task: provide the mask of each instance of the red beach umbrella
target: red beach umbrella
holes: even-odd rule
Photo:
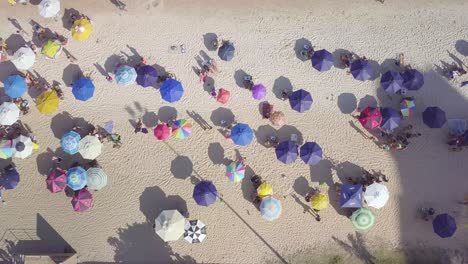
[[[359,122],[363,125],[362,126],[368,129],[373,129],[377,127],[381,124],[382,120],[382,116],[379,110],[379,109],[372,107],[366,107],[360,114],[359,118]]]
[[[229,100],[230,96],[230,92],[224,89],[225,88],[220,88],[218,92],[217,99],[217,101],[223,104],[226,104]]]

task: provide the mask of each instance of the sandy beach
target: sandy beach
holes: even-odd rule
[[[318,258],[321,254],[358,255],[358,263],[370,263],[366,248],[375,249],[416,248],[433,252],[457,252],[458,259],[454,262],[441,253],[441,263],[468,263],[468,207],[458,203],[468,191],[467,170],[467,151],[449,152],[446,143],[448,128],[432,129],[423,124],[421,114],[427,106],[438,106],[446,112],[448,118],[468,119],[468,90],[459,86],[466,76],[449,81],[440,74],[440,66],[457,61],[468,66],[468,2],[460,0],[440,1],[400,0],[380,2],[369,0],[345,1],[211,1],[195,0],[157,1],[139,0],[127,1],[128,12],[121,11],[109,1],[62,1],[62,10],[73,7],[93,20],[93,32],[89,40],[80,42],[73,40],[63,21],[39,17],[35,4],[9,6],[6,0],[0,3],[0,36],[10,41],[13,51],[25,43],[6,17],[15,17],[26,32],[32,35],[30,19],[70,38],[66,48],[78,61],[72,65],[64,55],[53,61],[39,57],[32,69],[49,82],[56,80],[64,85],[65,99],[54,114],[42,114],[33,106],[30,113],[20,118],[36,135],[40,149],[24,160],[14,159],[22,180],[16,189],[2,192],[7,204],[0,208],[1,259],[9,264],[18,251],[31,249],[29,244],[17,241],[44,239],[36,228],[54,229],[56,233],[44,232],[43,236],[50,236],[49,249],[60,251],[64,240],[76,251],[80,263],[321,263]],[[424,74],[424,88],[409,93],[416,98],[417,116],[403,121],[404,125],[411,124],[422,136],[414,139],[405,151],[385,151],[359,133],[356,129],[366,130],[352,116],[356,109],[374,105],[399,108],[398,96],[389,96],[380,86],[380,77],[364,82],[355,80],[343,69],[335,67],[325,73],[315,70],[309,61],[301,61],[297,49],[309,40],[316,49],[326,49],[337,54],[343,49],[367,57],[379,72],[385,72],[399,53],[403,52],[407,63]],[[114,130],[122,136],[123,146],[118,149],[107,143],[97,160],[109,176],[109,184],[103,189],[94,193],[94,205],[88,212],[75,213],[64,193],[51,194],[46,188],[45,179],[55,152],[60,150],[60,137],[72,128],[75,122],[101,125],[111,119],[114,123]],[[348,218],[340,214],[339,199],[332,184],[360,174],[362,169],[381,171],[389,177],[390,200],[383,209],[373,209],[377,223],[367,231],[357,233]],[[172,104],[163,101],[158,90],[135,85],[123,87],[107,82],[101,71],[111,72],[121,52],[135,59],[142,55],[151,64],[174,73],[184,86],[185,92],[181,100]],[[201,244],[190,244],[182,240],[165,244],[151,228],[155,218],[163,209],[177,209],[189,215],[188,219],[199,219],[207,225],[207,237]],[[281,140],[288,140],[292,134],[298,135],[298,142],[315,141],[321,145],[325,157],[317,166],[308,166],[299,160],[287,165],[277,161],[274,149],[264,147],[265,138],[275,131]],[[258,174],[271,185],[283,208],[281,217],[272,223],[263,219],[250,200],[254,190],[248,177]],[[185,141],[173,138],[158,142],[151,134],[135,134],[133,124],[140,117],[148,128],[168,120],[175,115],[193,122],[193,132]],[[454,237],[443,239],[434,234],[431,224],[418,218],[417,208],[427,205],[434,207],[438,213],[449,213],[457,219],[458,229]],[[248,124],[255,132],[254,143],[244,147],[235,145],[218,131],[220,122],[235,117],[236,121]],[[323,181],[332,206],[320,212],[321,223],[303,211],[309,207],[304,198],[306,191]],[[224,200],[209,207],[198,206],[192,198],[194,183],[200,179],[213,181]],[[311,93],[314,101],[310,111],[300,114],[279,98],[283,89],[305,89]],[[96,87],[94,97],[86,102],[74,100],[70,84],[81,74],[90,74]],[[231,62],[220,61],[216,51],[209,49],[213,34],[235,42],[236,54]],[[217,59],[220,71],[203,86],[193,68],[198,67],[197,56]],[[240,183],[229,182],[225,177],[226,165],[240,157],[247,157],[246,178]],[[267,119],[262,119],[260,104],[266,100],[286,115],[285,125],[274,128]],[[255,101],[248,90],[241,88],[245,72],[267,87],[266,99]],[[231,91],[231,99],[225,106],[210,97],[208,84]],[[3,62],[0,66],[1,88],[6,77],[17,70]],[[214,128],[205,131],[192,116],[194,111]],[[184,44],[187,52],[173,51],[170,47]],[[73,159],[64,161],[70,165]]]

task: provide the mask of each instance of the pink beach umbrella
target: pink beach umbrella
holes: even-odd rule
[[[171,128],[165,124],[158,124],[154,129],[154,136],[159,140],[164,140],[170,137],[171,133]]]
[[[82,189],[77,192],[74,193],[73,197],[71,202],[73,207],[76,212],[83,212],[87,210],[92,206],[93,198],[91,193],[86,189]]]
[[[50,192],[54,193],[63,191],[66,187],[67,186],[66,171],[62,169],[58,168],[56,168],[50,172],[46,180],[47,188]]]

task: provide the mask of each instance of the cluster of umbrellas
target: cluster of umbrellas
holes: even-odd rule
[[[286,164],[292,163],[296,160],[299,155],[305,164],[312,165],[317,165],[322,159],[323,153],[321,147],[317,143],[313,142],[307,142],[302,145],[299,151],[299,148],[296,142],[291,140],[287,141],[280,142],[277,146],[275,150],[276,156],[278,160]]]
[[[23,159],[29,157],[32,153],[34,149],[37,149],[37,145],[32,142],[31,138],[26,136],[21,135],[16,138],[12,140],[4,139],[0,139],[0,159],[7,159],[13,157],[13,156],[19,158]]]
[[[388,71],[383,74],[380,81],[382,87],[386,92],[391,93],[400,93],[403,89],[409,90],[413,90],[415,91],[420,89],[424,84],[424,79],[422,73],[414,69],[408,69],[401,73],[396,71]]]
[[[68,154],[73,155],[79,152],[84,159],[93,160],[97,158],[101,154],[103,145],[100,141],[96,136],[88,135],[83,138],[77,133],[73,131],[70,131],[63,135],[60,142],[61,144],[62,150]]]
[[[179,211],[175,210],[163,210],[155,220],[154,228],[156,233],[162,240],[166,242],[179,240],[183,236],[185,240],[191,243],[199,243],[203,241],[206,237],[206,225],[199,220],[192,220],[188,221]]]
[[[174,121],[170,126],[166,124],[158,124],[154,129],[154,136],[159,140],[164,140],[168,139],[171,135],[171,134],[176,138],[180,139],[184,139],[188,137],[190,134],[192,130],[192,124],[188,121],[185,119],[179,119],[175,121]]]

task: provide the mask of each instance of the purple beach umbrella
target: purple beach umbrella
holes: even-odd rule
[[[291,108],[299,112],[304,112],[310,109],[313,102],[312,96],[309,92],[302,89],[295,91],[290,95],[289,100],[289,101]]]
[[[292,163],[293,162],[297,159],[298,153],[298,147],[296,143],[292,141],[284,141],[280,143],[279,143],[275,150],[276,155],[278,160],[286,164]]]
[[[403,81],[404,81],[403,77],[399,72],[393,71],[386,71],[382,76],[380,82],[384,90],[389,93],[396,93],[400,91],[403,87]]]
[[[367,60],[359,59],[351,63],[350,68],[351,73],[353,77],[357,80],[359,80],[364,81],[369,80],[373,77],[374,71],[374,70],[370,64]]]
[[[438,107],[427,107],[425,111],[423,113],[423,121],[428,127],[433,128],[441,128],[446,122],[447,121],[445,112],[441,109]]]
[[[254,99],[259,100],[263,99],[266,95],[266,87],[264,85],[260,84],[257,84],[252,87],[252,95]]]
[[[136,70],[137,74],[137,78],[136,80],[137,84],[143,87],[147,87],[155,85],[158,79],[158,75],[157,70],[153,67],[149,65],[145,65],[138,67]]]
[[[306,142],[305,144],[301,146],[300,151],[300,156],[303,161],[307,164],[312,165],[317,165],[322,159],[322,157],[323,153],[321,148],[317,143],[313,142]]]
[[[418,71],[414,69],[408,69],[410,70],[406,70],[402,75],[404,80],[403,85],[406,89],[411,90],[419,90],[424,84],[424,78],[422,74]]]
[[[212,182],[206,181],[202,181],[195,185],[193,193],[193,198],[198,205],[203,206],[208,206],[212,204],[217,201],[218,195],[217,189],[216,188],[213,184]]]
[[[380,127],[385,130],[388,131],[392,131],[400,125],[401,121],[401,113],[398,111],[392,108],[388,107],[381,109],[382,121]]]
[[[330,70],[334,64],[334,58],[333,54],[324,49],[314,52],[314,53],[311,59],[312,64],[313,68],[321,72]]]

